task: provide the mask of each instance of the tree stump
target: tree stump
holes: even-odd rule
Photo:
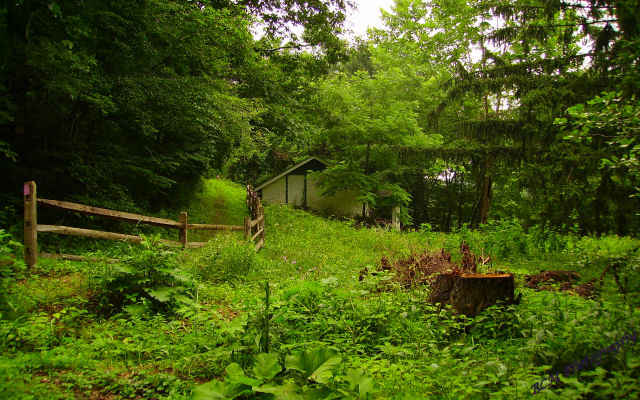
[[[432,290],[429,297],[429,303],[440,303],[442,307],[450,303],[457,314],[463,314],[469,317],[474,317],[487,308],[499,301],[503,301],[509,304],[514,304],[514,274],[485,274],[465,273],[461,271],[453,271],[438,275],[432,285]]]

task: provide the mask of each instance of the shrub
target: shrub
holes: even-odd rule
[[[237,238],[231,235],[219,235],[212,239],[204,249],[200,253],[194,261],[194,274],[203,281],[215,282],[219,283],[223,282],[227,282],[231,283],[239,281],[243,281],[247,274],[252,271],[257,262],[256,254],[253,245],[238,241]]]
[[[115,264],[99,264],[96,273],[93,278],[99,301],[99,308],[110,313],[124,311],[134,315],[140,315],[152,312],[168,312],[175,311],[178,305],[193,304],[194,293],[197,287],[196,281],[178,265],[176,253],[168,250],[161,245],[157,237],[143,237],[142,250],[137,248],[131,255],[125,257],[121,263]]]
[[[11,235],[0,229],[0,311],[6,310],[7,300],[6,296],[15,281],[23,277],[26,267],[23,260],[17,259],[17,254],[22,253],[22,244],[12,239]]]

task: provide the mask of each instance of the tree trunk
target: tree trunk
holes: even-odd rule
[[[484,161],[483,172],[481,184],[482,186],[481,191],[481,195],[479,203],[479,212],[477,221],[477,225],[486,224],[488,220],[489,211],[492,188],[492,176],[490,173],[492,163],[491,156],[487,155]]]
[[[463,217],[463,211],[464,189],[464,175],[462,175],[459,188],[458,197],[458,218],[457,225],[458,229],[460,229],[462,225]]]
[[[485,309],[495,304],[499,301],[504,301],[508,304],[514,304],[514,274],[463,274],[459,270],[438,275],[432,285],[432,289],[428,301],[433,304],[438,303],[442,306],[450,304],[456,313],[471,317],[475,317]]]
[[[367,143],[366,153],[366,157],[365,161],[364,172],[365,174],[369,174],[369,165],[370,153],[371,141]],[[367,203],[363,202],[362,209],[362,215],[363,221],[366,217],[366,204]]]

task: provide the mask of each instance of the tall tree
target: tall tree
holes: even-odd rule
[[[520,170],[523,185],[531,194],[533,214],[544,220],[552,218],[558,223],[575,212],[580,214],[583,227],[589,229],[588,216],[594,212],[587,207],[579,208],[572,202],[540,192],[541,188],[558,184],[561,180],[550,177],[558,171],[558,158],[569,160],[563,154],[551,151],[558,135],[552,121],[564,112],[566,107],[586,99],[617,80],[612,52],[619,36],[613,27],[616,21],[616,6],[597,3],[528,1],[505,2],[481,1],[473,4],[475,24],[479,30],[470,38],[481,55],[477,62],[465,65],[461,63],[456,67],[448,95],[437,110],[461,106],[466,99],[475,98],[480,111],[474,119],[460,121],[458,130],[468,138],[467,143],[478,150],[473,157],[480,171],[478,210],[475,223],[487,222],[493,175],[497,165],[502,164],[507,170]],[[572,179],[570,162],[566,162],[570,169],[563,172]]]
[[[359,71],[352,75],[339,74],[323,83],[319,98],[319,103],[323,129],[320,134],[316,149],[336,163],[323,173],[320,181],[328,193],[355,188],[359,190],[359,198],[363,203],[363,217],[365,216],[366,206],[399,205],[407,205],[410,199],[409,195],[398,183],[398,177],[403,161],[398,155],[401,150],[407,148],[428,148],[439,141],[439,135],[425,135],[418,126],[416,109],[417,103],[407,99],[405,88],[404,74],[397,68],[377,72],[373,77],[367,71]]]
[[[426,132],[437,132],[443,135],[442,146],[436,150],[410,151],[405,155],[413,160],[414,172],[405,178],[405,187],[413,192],[414,199],[425,198],[431,208],[445,214],[443,218],[434,218],[435,214],[425,209],[417,213],[423,204],[412,202],[417,223],[423,218],[430,218],[429,222],[448,221],[453,210],[436,203],[451,203],[451,196],[443,194],[440,202],[430,202],[436,187],[459,188],[457,216],[477,225],[488,221],[493,191],[515,194],[520,208],[529,210],[529,223],[553,222],[558,225],[574,219],[588,231],[599,225],[594,210],[602,207],[602,202],[618,205],[608,208],[619,214],[625,210],[619,193],[607,194],[609,185],[597,167],[591,164],[581,173],[577,173],[576,158],[558,140],[558,128],[552,123],[567,107],[589,98],[607,87],[615,87],[624,80],[633,80],[632,70],[637,67],[632,50],[634,41],[623,25],[632,26],[636,18],[631,3],[518,1],[514,2],[478,1],[440,1],[398,0],[390,13],[384,15],[386,28],[373,31],[373,59],[378,54],[405,71],[417,71],[419,86],[424,93],[413,97],[418,102],[419,124]],[[569,198],[562,182],[572,183],[572,196],[582,193],[581,197]],[[475,195],[469,197],[470,181],[475,182]],[[616,223],[609,223],[600,229],[616,230]],[[507,208],[499,205],[502,217]],[[592,188],[593,178],[601,183]],[[593,202],[596,197],[601,197],[601,203]],[[431,194],[424,196],[427,185]],[[444,169],[434,173],[439,164]]]
[[[56,0],[51,2],[4,2],[0,8],[0,41],[3,45],[0,68],[0,168],[9,172],[0,178],[3,193],[12,193],[23,179],[36,179],[50,196],[97,199],[107,205],[115,202],[127,207],[133,202],[142,207],[158,207],[179,203],[211,166],[220,167],[240,137],[249,135],[255,128],[254,121],[259,119],[261,101],[242,92],[248,73],[264,56],[264,47],[256,46],[251,31],[252,23],[260,19],[274,32],[289,23],[305,26],[305,35],[298,44],[307,43],[338,55],[339,44],[334,35],[344,19],[344,4],[341,0],[241,2],[218,0],[192,2],[150,0],[105,2]]]

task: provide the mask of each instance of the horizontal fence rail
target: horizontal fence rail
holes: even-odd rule
[[[37,232],[55,233],[64,235],[85,237],[99,239],[125,241],[135,243],[142,243],[142,237],[140,236],[101,231],[79,228],[63,226],[49,225],[37,225]],[[184,244],[180,242],[160,239],[160,242],[166,245],[174,247],[180,247]]]
[[[243,226],[217,225],[211,224],[188,224],[188,229],[191,230],[225,230],[238,231],[242,231],[246,228]]]
[[[24,259],[28,267],[36,264],[38,258],[78,261],[90,261],[98,259],[88,257],[64,254],[38,253],[37,248],[37,236],[38,232],[84,237],[107,240],[125,241],[135,243],[142,243],[142,236],[64,226],[37,224],[37,205],[76,212],[88,215],[128,222],[170,228],[178,230],[178,241],[160,239],[161,243],[170,247],[199,248],[206,246],[208,242],[188,242],[188,231],[222,230],[227,231],[243,231],[246,240],[260,238],[255,247],[258,251],[264,243],[264,211],[256,192],[248,185],[247,190],[247,204],[252,217],[246,217],[244,226],[211,224],[189,224],[187,212],[181,212],[177,221],[96,207],[64,201],[37,198],[37,190],[35,181],[25,182],[23,190],[24,202]],[[252,228],[258,226],[256,234],[252,234]],[[118,262],[114,259],[107,259],[101,261],[112,262]]]
[[[113,264],[122,261],[118,259],[90,257],[75,255],[61,254],[43,253],[39,253],[38,257],[46,259],[56,260],[79,261],[104,262]]]
[[[41,199],[37,199],[38,204],[54,208],[79,212],[84,214],[102,217],[128,222],[141,223],[155,226],[173,228],[182,228],[182,223],[175,221],[166,219],[147,216],[117,211],[68,202],[55,200]]]

